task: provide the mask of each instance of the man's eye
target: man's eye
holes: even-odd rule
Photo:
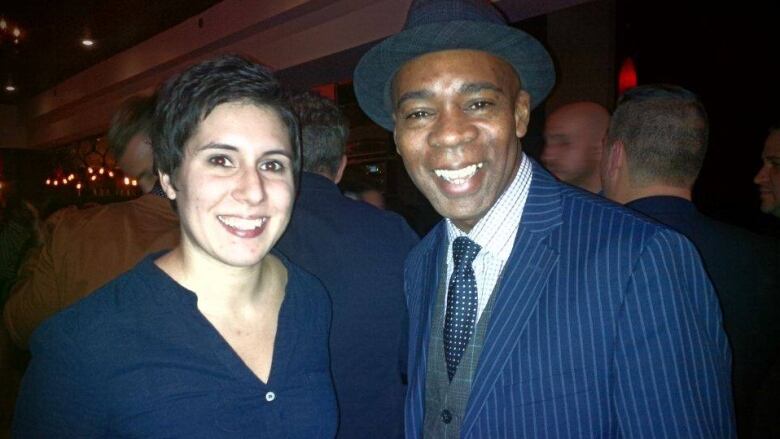
[[[216,166],[225,167],[232,167],[232,163],[227,157],[222,155],[217,155],[219,156],[213,156],[208,159],[209,163]]]
[[[430,113],[424,110],[417,110],[407,114],[406,119],[418,119],[426,117],[430,115]]]
[[[469,105],[469,109],[474,110],[482,110],[490,106],[492,106],[492,103],[487,101],[478,101]]]
[[[268,160],[270,161],[265,161],[260,164],[260,169],[266,171],[279,172],[283,170],[284,169],[284,165],[278,161],[274,160]]]

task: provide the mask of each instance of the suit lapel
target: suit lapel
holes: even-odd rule
[[[422,422],[424,411],[425,385],[428,355],[428,343],[430,335],[432,312],[439,283],[439,272],[445,257],[447,248],[446,229],[442,221],[432,233],[436,234],[429,247],[414,263],[419,264],[413,268],[414,274],[409,277],[419,284],[410,286],[410,291],[416,291],[420,294],[411,300],[415,301],[410,304],[410,322],[411,326],[410,341],[414,341],[409,361],[409,394],[407,399],[411,399],[412,409],[415,419],[419,420],[418,428],[422,428]]]
[[[558,252],[550,246],[549,234],[561,224],[561,208],[560,185],[533,161],[533,176],[528,197],[510,258],[504,266],[494,306],[474,380],[461,431],[464,437],[474,424],[479,413],[527,325],[530,318],[536,311],[537,305],[549,277],[558,261]]]

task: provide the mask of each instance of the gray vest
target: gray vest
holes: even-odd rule
[[[480,317],[472,337],[461,359],[457,370],[451,382],[449,381],[444,353],[443,336],[444,319],[446,310],[445,306],[447,290],[446,265],[440,270],[441,276],[434,311],[432,317],[426,369],[425,404],[423,438],[459,438],[464,415],[471,391],[471,386],[479,357],[482,349],[488,324],[493,310],[495,291],[500,284],[500,278]]]

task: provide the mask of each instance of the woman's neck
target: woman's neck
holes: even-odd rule
[[[269,304],[278,302],[280,294],[283,295],[286,283],[286,268],[274,255],[266,255],[258,264],[247,267],[231,267],[198,252],[180,246],[155,261],[157,265],[178,283],[195,293],[198,298],[198,308],[205,314],[216,316],[239,316],[264,308]]]

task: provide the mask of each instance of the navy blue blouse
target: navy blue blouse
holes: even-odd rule
[[[14,419],[14,434],[20,437],[231,437],[311,438],[333,437],[336,429],[337,410],[328,364],[328,330],[330,319],[330,304],[326,292],[318,280],[280,256],[288,270],[287,291],[280,311],[271,372],[267,384],[260,381],[197,308],[197,296],[177,283],[154,264],[158,254],[147,257],[134,268],[78,303],[45,322],[34,334],[31,341],[32,360],[23,381]]]

